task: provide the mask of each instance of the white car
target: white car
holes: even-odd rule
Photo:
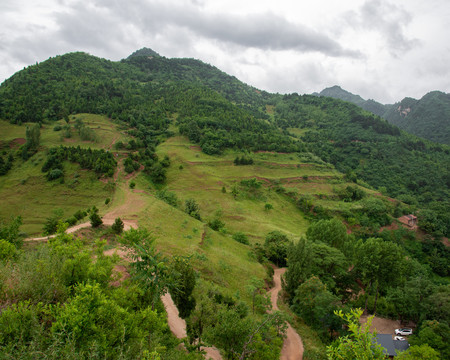
[[[400,336],[396,336],[395,335],[394,340],[405,341],[406,339],[404,337]]]
[[[396,335],[400,335],[404,336],[407,335],[411,335],[412,333],[412,329],[410,328],[402,328],[400,329],[395,329],[395,333]]]

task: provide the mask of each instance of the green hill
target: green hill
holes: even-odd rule
[[[326,88],[316,95],[320,96],[329,97],[342,100],[350,102],[359,106],[360,107],[381,117],[390,109],[391,105],[385,105],[375,101],[371,99],[367,100],[363,99],[361,96],[353,94],[345,90],[338,86],[332,86],[334,87]]]
[[[117,63],[78,52],[59,56],[20,71],[0,85],[0,199],[0,305],[8,309],[0,314],[0,329],[9,329],[0,339],[1,350],[13,358],[24,358],[32,351],[51,357],[93,357],[125,358],[198,359],[194,344],[201,342],[219,347],[226,357],[232,358],[246,349],[234,339],[250,339],[256,358],[279,359],[282,326],[267,315],[266,289],[270,287],[274,264],[288,267],[286,275],[286,300],[295,316],[306,350],[304,359],[325,358],[325,346],[342,331],[342,323],[331,315],[343,306],[364,307],[388,317],[400,317],[418,322],[428,318],[445,323],[448,315],[440,310],[441,298],[447,299],[449,253],[439,238],[450,233],[450,148],[418,138],[351,103],[327,97],[271,94],[254,88],[208,64],[192,59],[168,59],[146,48]],[[159,300],[159,289],[169,289],[187,315],[191,354],[183,353],[171,336]],[[79,230],[73,238],[64,233],[44,246],[28,241],[21,248],[23,237],[53,232],[59,220],[74,225],[100,215],[106,223],[98,228]],[[120,217],[144,231],[118,236],[110,225]],[[404,230],[396,218],[417,213],[423,233]],[[122,246],[131,247],[147,265],[134,271]],[[108,258],[115,249],[123,258]],[[425,291],[419,295],[407,291],[419,288]],[[185,289],[195,283],[195,291],[190,294]]]
[[[333,86],[313,95],[315,95],[334,98],[350,102],[374,114],[384,118],[390,123],[395,125],[409,133],[434,142],[450,145],[450,95],[437,91],[430,92],[418,100],[410,98],[406,98],[399,102],[392,105],[384,105],[373,100],[365,100],[358,95],[355,95],[337,86]]]
[[[435,142],[450,145],[450,94],[446,94],[438,91],[434,91],[425,95],[419,100],[408,98],[403,99],[401,102],[395,104],[384,116],[389,122],[412,134]]]

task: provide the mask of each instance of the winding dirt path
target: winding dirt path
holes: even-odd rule
[[[303,359],[303,350],[304,352],[303,344],[300,337],[296,331],[292,327],[288,322],[286,338],[283,344],[280,360],[299,360]],[[278,295],[281,290],[281,277],[285,272],[287,268],[280,268],[275,270],[273,279],[274,283],[274,287],[268,292],[270,293],[273,310],[279,310],[277,303]]]

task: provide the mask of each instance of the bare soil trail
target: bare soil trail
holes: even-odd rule
[[[303,344],[300,337],[296,331],[292,327],[288,322],[286,338],[283,344],[280,360],[301,360],[303,357],[303,350],[304,352]],[[271,296],[271,301],[273,310],[279,310],[277,303],[278,295],[281,290],[281,277],[285,272],[287,268],[280,268],[275,270],[273,279],[274,283],[274,286],[269,292]]]

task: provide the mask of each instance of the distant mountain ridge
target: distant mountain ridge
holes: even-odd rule
[[[385,105],[375,101],[371,99],[367,100],[363,99],[361,96],[353,94],[343,89],[339,86],[335,85],[335,86],[330,87],[323,90],[319,93],[315,95],[330,97],[353,103],[359,106],[365,110],[369,111],[379,116],[383,117],[385,113],[389,110],[392,105]]]
[[[446,144],[450,144],[450,95],[439,91],[433,91],[426,94],[419,100],[407,97],[401,101],[391,105],[385,105],[370,99],[365,101],[361,96],[350,93],[338,86],[334,86],[325,89],[318,93],[312,95],[330,97],[350,102],[385,119],[390,123],[414,135],[436,142]]]

